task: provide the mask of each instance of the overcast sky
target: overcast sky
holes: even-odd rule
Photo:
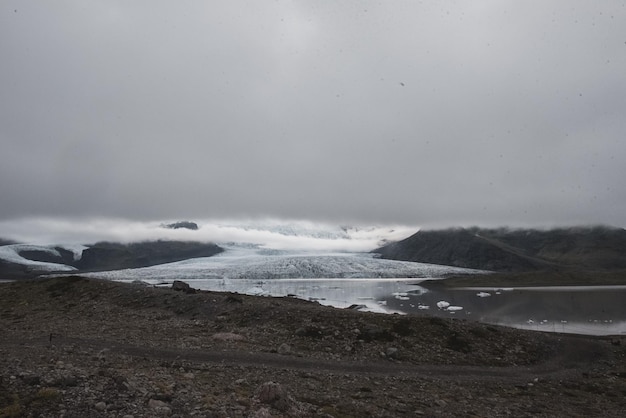
[[[0,220],[4,226],[27,219],[126,219],[136,221],[265,217],[370,224],[524,226],[540,226],[600,223],[626,227],[626,1],[551,1],[308,1],[15,1],[0,1]]]

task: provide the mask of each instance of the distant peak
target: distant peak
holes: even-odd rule
[[[185,221],[178,221],[178,222],[167,224],[163,224],[162,226],[166,228],[173,229],[181,229],[198,230],[198,226],[195,222]]]

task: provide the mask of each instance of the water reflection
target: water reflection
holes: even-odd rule
[[[497,288],[435,289],[425,292],[422,287],[415,292],[409,291],[410,299],[419,303],[434,305],[435,309],[428,310],[430,314],[443,317],[455,316],[487,323],[541,331],[575,333],[597,335],[626,334],[626,286],[595,287],[546,287],[501,289]],[[393,308],[399,303],[389,298],[388,304]],[[404,312],[412,312],[406,308]]]
[[[377,279],[286,279],[262,281],[239,279],[201,279],[187,280],[192,287],[206,290],[234,292],[257,295],[278,296],[292,296],[342,308],[357,305],[359,310],[392,313],[428,314],[442,317],[453,317],[532,330],[600,335],[626,334],[626,286],[588,287],[547,287],[504,289],[492,288],[428,289],[419,285],[420,279]]]

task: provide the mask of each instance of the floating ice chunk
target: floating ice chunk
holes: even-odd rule
[[[449,306],[445,309],[448,311],[458,311],[463,310],[463,307],[459,306]]]
[[[409,297],[405,296],[396,295],[395,298],[396,299],[405,301],[410,299]]]
[[[475,295],[482,298],[486,297],[490,297],[491,295],[491,294],[487,292],[481,292],[483,291],[479,292]]]
[[[395,297],[399,297],[397,296],[404,297],[408,296],[408,292],[394,292],[391,294]]]
[[[261,287],[259,286],[255,286],[250,288],[249,288],[246,293],[252,295],[265,295],[269,293]]]
[[[419,304],[418,307],[418,309],[422,310],[426,310],[430,309],[430,306],[426,305]]]
[[[439,309],[444,309],[449,307],[450,305],[450,303],[446,301],[440,301],[436,304]]]

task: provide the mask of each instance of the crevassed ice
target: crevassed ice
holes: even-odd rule
[[[226,251],[213,257],[190,259],[178,262],[143,268],[94,273],[93,276],[114,279],[158,279],[162,280],[225,279],[247,279],[258,280],[300,278],[404,278],[408,277],[437,278],[453,273],[476,273],[480,271],[438,265],[379,259],[367,253],[333,253],[297,252],[283,251],[269,254],[262,249],[237,246],[226,247]]]

